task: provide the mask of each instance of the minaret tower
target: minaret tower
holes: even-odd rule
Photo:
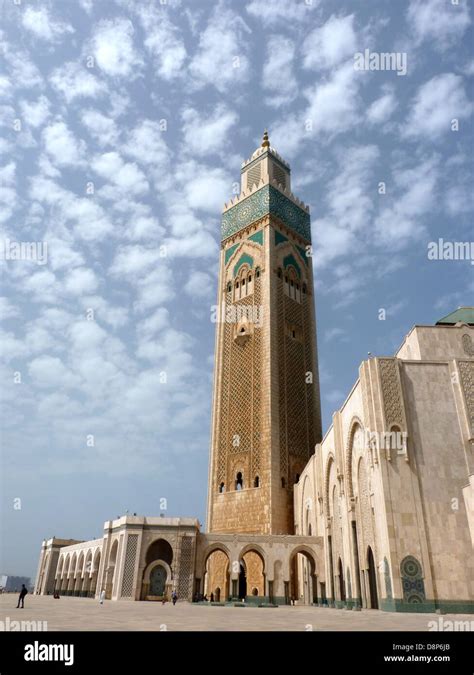
[[[271,146],[266,131],[261,145],[241,167],[241,194],[223,207],[218,290],[212,432],[210,456],[207,525],[209,532],[275,534],[294,533],[293,486],[321,438],[321,424],[309,208],[291,193],[290,167]]]

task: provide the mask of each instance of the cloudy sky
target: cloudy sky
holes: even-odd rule
[[[47,261],[2,260],[2,462],[1,573],[34,575],[42,538],[54,536],[89,539],[100,535],[104,520],[128,511],[157,516],[166,498],[167,515],[190,515],[205,519],[214,333],[210,307],[215,303],[221,207],[233,195],[241,164],[259,144],[263,128],[268,127],[272,144],[291,163],[294,192],[311,206],[324,429],[357,377],[359,364],[368,354],[392,355],[413,323],[432,323],[461,304],[473,304],[474,270],[469,261],[427,260],[428,242],[472,240],[472,165],[468,154],[472,140],[472,13],[466,0],[358,0],[154,0],[1,0],[0,141],[0,240],[47,243]],[[405,54],[407,70],[356,70],[354,54],[365,51]]]

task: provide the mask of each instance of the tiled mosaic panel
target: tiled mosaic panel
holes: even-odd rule
[[[299,207],[287,197],[271,185],[266,185],[225,212],[222,217],[221,236],[225,239],[255,221],[268,214],[274,215],[306,240],[311,241],[310,217],[308,213]]]

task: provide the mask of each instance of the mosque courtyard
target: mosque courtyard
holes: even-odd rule
[[[245,631],[419,631],[442,630],[451,622],[463,622],[463,630],[474,628],[473,615],[448,615],[405,613],[391,613],[374,610],[355,611],[305,606],[281,606],[277,608],[220,606],[178,602],[175,607],[170,603],[105,601],[103,606],[96,600],[74,597],[62,597],[57,601],[51,596],[27,595],[24,609],[16,609],[17,594],[2,594],[0,598],[0,626],[5,630],[13,629],[12,621],[34,622],[48,622],[42,627],[50,631],[64,630],[79,631]]]

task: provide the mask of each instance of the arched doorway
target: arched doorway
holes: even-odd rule
[[[367,554],[368,572],[369,593],[370,601],[370,609],[378,609],[378,599],[376,579],[376,571],[374,558],[372,550],[369,545]]]
[[[220,548],[215,548],[208,553],[204,563],[204,578],[201,593],[209,599],[211,599],[211,594],[216,602],[227,600],[231,596],[230,579],[230,565],[228,553],[224,550]]]
[[[97,550],[93,558],[91,570],[91,581],[89,595],[91,597],[95,597],[96,592],[97,588],[98,577],[101,557],[100,550]]]
[[[165,593],[166,582],[167,578],[167,574],[166,570],[163,565],[159,564],[151,570],[150,578],[149,595],[163,597]]]
[[[312,551],[301,548],[297,548],[291,555],[289,563],[290,575],[290,581],[289,588],[290,596],[287,601],[293,600],[305,605],[316,604],[318,600],[316,562]]]
[[[266,594],[266,584],[265,553],[261,548],[252,544],[248,544],[242,549],[239,555],[239,562],[238,595],[239,599],[246,599],[250,602],[258,603],[263,601]]]
[[[146,555],[146,565],[156,560],[163,560],[170,566],[172,565],[173,557],[173,550],[170,544],[167,540],[163,539],[158,539],[153,542],[148,548]]]
[[[115,540],[112,545],[109,555],[107,569],[106,568],[105,587],[105,595],[106,599],[112,599],[113,587],[115,576],[116,565],[118,549],[118,540]]]
[[[171,545],[167,540],[160,538],[151,543],[147,550],[145,560],[145,568],[143,572],[141,595],[141,600],[156,600],[170,597],[173,585],[173,573],[172,569],[173,557],[173,550]]]

